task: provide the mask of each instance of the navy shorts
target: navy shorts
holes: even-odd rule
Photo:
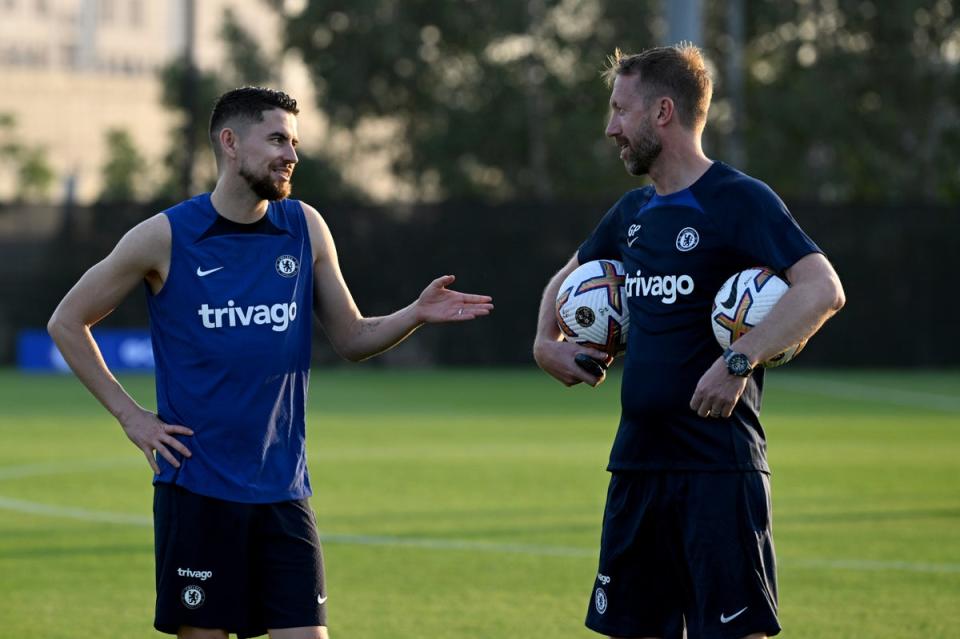
[[[231,502],[195,494],[175,485],[156,484],[154,500],[157,600],[154,626],[158,631],[175,634],[180,626],[221,629],[243,638],[265,634],[268,629],[326,625],[326,593],[322,555],[314,515],[306,499],[268,504],[251,504]]]
[[[717,473],[614,473],[611,478],[604,517],[598,573],[589,602],[586,625],[597,632],[618,637],[654,636],[669,639],[680,639],[686,629],[688,639],[735,639],[754,633],[778,634],[781,630],[777,617],[777,586],[772,531],[769,477],[763,472]]]

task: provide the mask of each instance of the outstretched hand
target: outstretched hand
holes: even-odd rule
[[[417,316],[418,321],[425,323],[435,323],[465,321],[488,315],[493,309],[492,298],[488,296],[462,293],[445,288],[455,281],[455,275],[444,275],[431,282],[423,291],[416,302]]]

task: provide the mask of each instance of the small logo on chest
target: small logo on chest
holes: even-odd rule
[[[676,248],[682,252],[688,252],[695,248],[699,243],[699,234],[697,230],[691,227],[685,227],[679,233],[676,240]]]
[[[299,264],[298,259],[290,255],[283,255],[278,257],[275,263],[275,267],[278,274],[286,278],[292,277],[298,273],[299,269]]]
[[[196,275],[199,277],[205,277],[220,270],[224,268],[223,266],[218,267],[209,269],[203,269],[199,265],[197,268]]]

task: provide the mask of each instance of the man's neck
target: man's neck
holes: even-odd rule
[[[241,183],[221,176],[211,196],[211,202],[218,214],[229,220],[240,223],[252,223],[261,219],[266,213],[269,202],[256,196],[245,182]]]
[[[668,195],[688,188],[704,175],[714,162],[705,156],[699,146],[689,146],[669,151],[665,147],[651,168],[649,174],[658,195]]]

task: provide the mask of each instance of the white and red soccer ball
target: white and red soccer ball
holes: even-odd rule
[[[596,348],[614,356],[626,350],[629,315],[626,304],[625,277],[624,265],[619,261],[606,259],[586,262],[569,274],[561,284],[556,302],[556,320],[565,340]]]
[[[716,294],[711,315],[711,324],[715,337],[722,348],[726,348],[762,321],[789,288],[789,284],[768,267],[754,267],[734,274],[724,283]],[[775,367],[787,363],[801,351],[806,342],[802,341],[760,364],[764,367]]]

